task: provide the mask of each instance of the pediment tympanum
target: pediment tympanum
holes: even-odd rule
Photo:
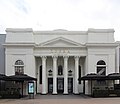
[[[44,47],[81,47],[85,46],[81,44],[68,39],[62,37],[58,37],[58,38],[53,39],[40,44],[39,45],[39,46]]]

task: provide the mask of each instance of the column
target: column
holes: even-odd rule
[[[64,94],[68,94],[68,56],[64,56]]]
[[[46,74],[46,56],[42,56],[42,94],[46,94],[47,93],[46,89],[47,91],[46,85],[47,87],[47,83],[46,79],[47,81]]]
[[[78,74],[79,61],[79,56],[75,56],[75,70],[74,74],[75,72],[74,77],[74,93],[76,94],[80,93],[78,91],[78,81],[79,75],[78,77],[79,72]]]
[[[53,56],[53,94],[57,94],[57,56]]]

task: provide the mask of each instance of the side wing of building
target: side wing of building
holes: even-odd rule
[[[5,74],[5,50],[3,45],[5,42],[6,34],[0,34],[0,74]]]

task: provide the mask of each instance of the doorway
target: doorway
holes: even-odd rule
[[[68,93],[73,93],[73,78],[68,78]]]
[[[48,78],[48,93],[52,93],[53,91],[53,78]]]
[[[57,78],[57,92],[59,93],[63,93],[64,91],[64,78]]]

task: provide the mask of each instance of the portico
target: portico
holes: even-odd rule
[[[60,94],[58,93],[68,94],[70,93],[79,94],[79,89],[78,91],[79,83],[78,84],[79,73],[78,75],[80,68],[79,70],[80,62],[80,56],[70,56],[66,55],[68,56],[44,56],[38,57],[36,58],[42,61],[39,63],[42,67],[42,84],[40,85],[39,82],[37,86],[38,86],[42,86],[41,87],[41,88],[38,87],[38,93],[39,92],[43,94],[51,93],[52,94]],[[52,83],[49,82],[49,79],[51,79]],[[39,77],[39,72],[38,70],[38,74],[37,76]],[[67,80],[72,80],[72,82],[71,82]],[[48,91],[51,89],[52,92]],[[39,88],[40,89],[42,89],[40,92]],[[38,78],[39,79],[40,81],[40,78]],[[47,64],[48,63],[50,64]],[[71,67],[72,66],[74,67]],[[69,90],[71,91],[68,91]]]

